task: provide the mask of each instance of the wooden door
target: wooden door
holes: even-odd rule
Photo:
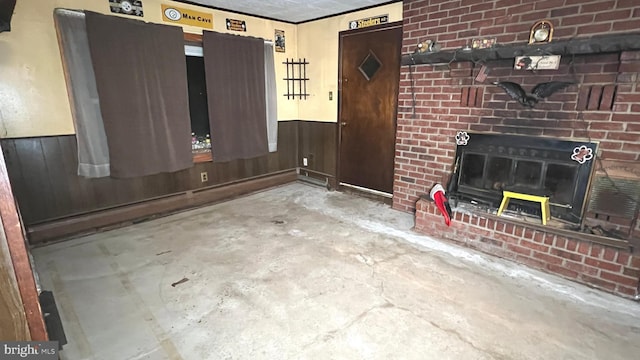
[[[400,67],[400,54],[402,39],[402,23],[393,23],[385,26],[340,32],[339,83],[339,181],[344,184],[353,185],[390,194],[393,192],[393,180],[397,102]]]

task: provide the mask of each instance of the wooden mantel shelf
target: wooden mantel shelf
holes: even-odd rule
[[[517,56],[568,55],[579,55],[607,53],[635,50],[640,50],[640,34],[620,34],[554,41],[546,44],[533,45],[525,44],[496,45],[494,48],[466,50],[460,49],[443,51],[432,53],[417,53],[402,55],[401,65],[438,64],[448,63],[456,61],[465,61],[482,62],[492,60],[511,59]]]

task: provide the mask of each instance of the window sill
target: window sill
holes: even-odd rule
[[[199,151],[194,151],[192,152],[193,158],[193,163],[196,163],[209,162],[213,161],[212,154],[211,150],[197,150]]]

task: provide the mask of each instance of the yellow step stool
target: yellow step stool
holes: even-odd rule
[[[541,206],[542,224],[546,226],[546,221],[550,219],[549,201],[549,197],[543,196],[539,196],[514,192],[508,191],[503,191],[503,198],[500,206],[496,215],[499,216],[502,214],[503,210],[507,208],[510,199],[516,199],[540,203]]]

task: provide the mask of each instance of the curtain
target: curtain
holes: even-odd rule
[[[265,82],[267,134],[268,140],[268,148],[269,152],[273,152],[277,151],[278,126],[277,109],[277,92],[275,74],[274,51],[274,44],[270,43],[264,43]]]
[[[109,16],[86,11],[87,34],[109,149],[111,176],[120,178],[142,176],[163,172],[173,172],[193,166],[190,139],[190,125],[184,40],[181,28],[168,25],[155,24],[113,16]]]
[[[0,32],[11,31],[11,19],[13,15],[15,6],[16,4],[16,0],[0,0]]]
[[[251,158],[267,154],[268,150],[266,123],[265,68],[264,63],[264,43],[262,39],[204,31],[203,36],[203,46],[212,146],[214,161],[223,162],[241,158]]]
[[[267,138],[269,145],[269,152],[273,152],[278,151],[278,89],[276,89],[276,68],[273,56],[273,44],[265,43],[264,46],[264,87],[267,111]]]
[[[58,35],[66,71],[73,118],[75,126],[76,137],[78,152],[78,175],[86,177],[105,177],[110,175],[108,147],[100,107],[89,47],[85,22],[84,12],[61,9],[55,9],[54,15],[58,31]]]

